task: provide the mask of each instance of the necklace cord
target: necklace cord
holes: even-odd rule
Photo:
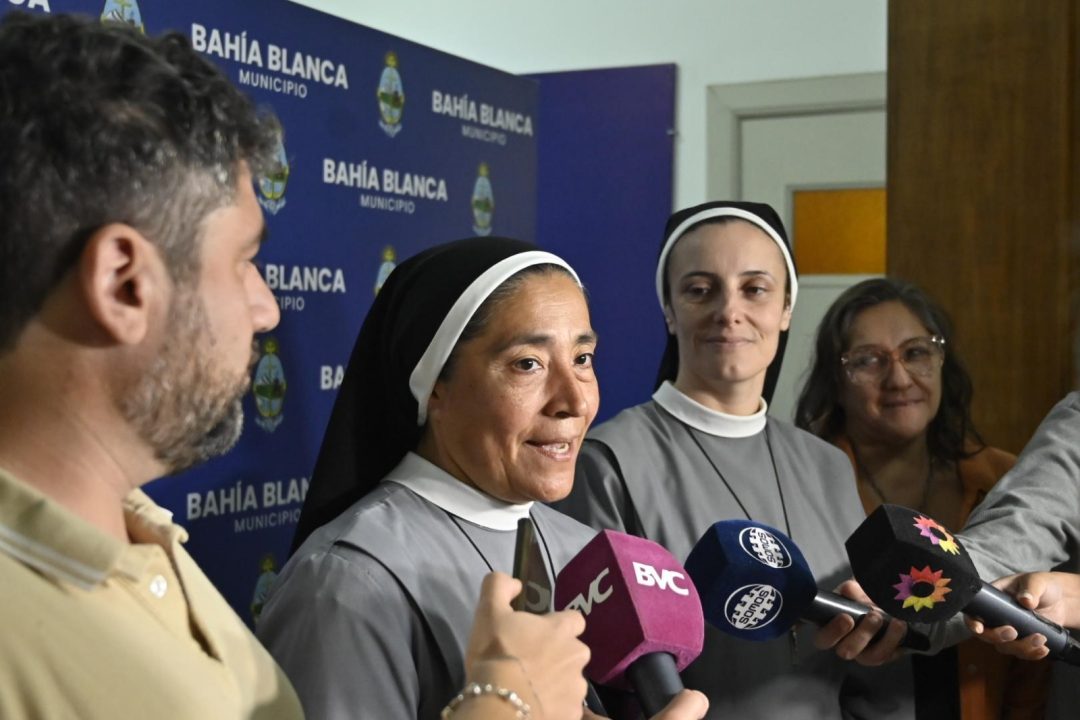
[[[480,557],[490,572],[494,572],[494,569],[491,563],[480,549],[473,539],[465,530],[454,515],[444,509],[444,511],[453,523],[473,548]]]
[[[530,513],[530,520],[536,530],[538,538],[543,549],[547,562],[547,570],[552,590],[554,589],[555,568],[550,548],[539,525]],[[443,510],[452,522],[466,539],[482,560],[489,571],[494,573],[494,569],[491,563],[473,539],[461,524],[456,516],[447,510]]]
[[[696,435],[694,429],[684,423],[680,423],[734,499],[748,520],[753,521],[752,517],[739,497],[711,457],[705,449]],[[765,440],[770,459],[782,512],[786,534],[793,540],[788,513],[771,441],[768,423],[764,430]]]

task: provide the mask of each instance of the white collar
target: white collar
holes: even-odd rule
[[[727,414],[713,410],[699,403],[681,392],[669,381],[665,381],[651,398],[665,410],[684,423],[709,435],[736,438],[750,437],[760,432],[765,428],[767,420],[766,415],[768,405],[762,397],[760,408],[755,414],[746,416]]]
[[[404,486],[431,503],[459,518],[490,529],[504,531],[516,530],[518,519],[529,516],[533,502],[511,504],[493,497],[474,488],[459,480],[437,466],[413,452],[408,452],[402,460],[384,479]]]

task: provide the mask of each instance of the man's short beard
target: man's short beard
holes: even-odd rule
[[[178,292],[169,311],[166,335],[158,355],[120,401],[120,412],[136,429],[142,439],[153,449],[156,459],[165,466],[167,474],[174,474],[223,454],[236,445],[243,427],[242,399],[250,383],[250,365],[242,374],[230,375],[229,371],[218,366],[219,360],[213,355],[214,343],[205,309],[199,297],[191,290]]]

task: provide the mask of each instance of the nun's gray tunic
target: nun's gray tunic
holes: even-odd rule
[[[665,546],[682,561],[703,533],[717,520],[748,517],[788,533],[807,559],[820,588],[829,590],[851,576],[843,542],[865,517],[858,498],[850,461],[836,448],[786,422],[768,417],[765,429],[741,438],[710,434],[681,421],[655,400],[622,412],[591,432],[579,457],[574,492],[556,507],[595,528],[611,528],[644,536]],[[685,683],[709,695],[709,716],[792,720],[849,717],[892,717],[907,700],[877,698],[877,706],[868,710],[861,691],[853,681],[842,688],[849,667],[832,652],[813,648],[814,627],[802,623],[794,640],[787,636],[763,643],[737,639],[707,626],[705,651],[684,673]],[[653,397],[685,398],[668,384]]]
[[[385,481],[346,512],[313,533],[285,565],[259,621],[257,634],[294,684],[308,717],[323,720],[366,718],[393,720],[437,718],[442,707],[465,685],[463,660],[482,579],[491,568],[510,573],[516,537],[515,530],[493,530],[456,517],[399,483]],[[533,504],[530,514],[557,570],[561,569],[596,533],[541,504]]]

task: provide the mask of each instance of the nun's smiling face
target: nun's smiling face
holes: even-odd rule
[[[498,302],[481,334],[456,346],[450,376],[437,382],[428,404],[428,425],[418,451],[423,456],[462,481],[506,502],[553,501],[568,495],[573,483],[576,458],[585,434],[598,409],[599,395],[592,362],[596,342],[583,292],[571,277],[559,271],[527,276],[513,293]]]
[[[733,414],[752,414],[759,409],[766,371],[776,354],[780,332],[789,328],[791,313],[785,295],[787,276],[784,259],[775,242],[762,230],[750,222],[705,223],[685,234],[674,246],[669,257],[667,272],[669,296],[664,312],[669,332],[678,338],[679,366],[675,386],[693,399],[713,409]]]

